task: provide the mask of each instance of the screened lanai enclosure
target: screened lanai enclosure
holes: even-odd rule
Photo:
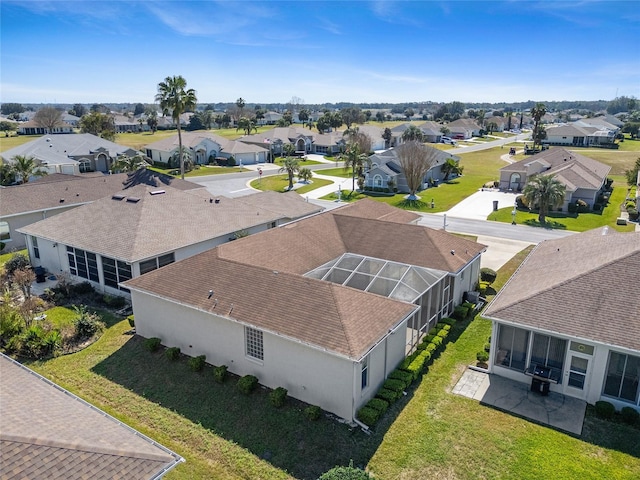
[[[453,277],[447,272],[349,253],[345,254],[309,272],[305,276],[355,288],[367,292],[418,305],[422,308],[412,318],[407,327],[407,353],[414,351],[423,336],[443,317],[447,316],[453,309]]]

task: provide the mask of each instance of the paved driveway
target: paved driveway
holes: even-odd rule
[[[515,200],[518,194],[502,192],[495,190],[481,190],[463,200],[448,211],[441,214],[446,213],[448,217],[463,218],[481,220],[486,220],[487,216],[493,211],[494,202],[497,201],[498,209],[515,206]]]

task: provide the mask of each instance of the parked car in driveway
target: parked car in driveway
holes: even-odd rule
[[[456,141],[449,137],[444,136],[442,137],[441,138],[441,143],[453,145],[456,145]]]

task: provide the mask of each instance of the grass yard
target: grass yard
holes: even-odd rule
[[[57,306],[42,312],[47,315],[46,319],[55,327],[61,330],[73,326],[74,320],[76,319],[77,315],[76,311],[72,308],[67,307],[63,306]]]
[[[29,142],[42,136],[40,135],[15,135],[10,137],[0,136],[0,152],[3,152],[7,150],[11,149]]]
[[[24,249],[22,250],[13,251],[6,253],[0,255],[0,266],[4,265],[5,263],[11,259],[14,255],[19,253],[24,255],[28,257],[28,250]]]
[[[469,324],[457,326],[446,349],[434,362],[421,382],[389,410],[370,435],[327,418],[312,422],[304,417],[301,404],[290,399],[282,410],[270,406],[266,390],[260,389],[249,396],[239,395],[232,377],[223,385],[214,382],[210,366],[200,373],[191,372],[184,357],[177,361],[169,361],[162,352],[150,353],[143,348],[143,339],[128,334],[128,321],[111,316],[106,319],[107,329],[101,339],[81,352],[42,362],[32,362],[30,367],[186,458],[187,462],[168,473],[166,479],[316,479],[320,474],[336,465],[347,465],[351,459],[356,466],[366,466],[380,479],[464,479],[493,478],[516,479],[565,478],[634,480],[640,477],[640,442],[628,441],[640,435],[640,430],[620,424],[598,420],[588,413],[582,438],[576,438],[482,406],[477,402],[449,393],[465,367],[475,359],[475,353],[482,348],[490,331],[490,322],[478,318]],[[498,272],[495,288],[503,285],[523,259],[526,252],[521,252]]]
[[[285,191],[289,184],[288,177],[285,173],[284,175],[271,175],[261,178],[253,180],[250,184],[251,187],[262,191],[270,190],[271,191],[286,192]],[[303,194],[313,190],[332,183],[332,181],[324,179],[313,178],[311,183],[295,189],[298,194]]]
[[[553,212],[547,216],[547,228],[556,229],[563,229],[580,232],[600,227],[607,225],[621,232],[631,232],[635,230],[635,224],[617,225],[616,220],[620,215],[620,205],[624,203],[627,192],[627,185],[625,179],[620,176],[611,176],[614,180],[613,186],[614,188],[609,203],[601,213],[589,213],[571,214],[564,212]],[[516,223],[534,226],[540,226],[537,213],[522,210],[518,210],[516,214]],[[491,213],[486,219],[507,223],[512,223],[512,207],[507,207]]]
[[[213,166],[205,165],[184,174],[186,178],[213,175],[235,173],[248,170],[245,168],[241,169],[240,167],[233,167]],[[149,166],[148,169],[151,170],[178,178],[181,177],[180,173],[174,174],[169,172],[179,171],[179,169],[171,168],[166,168],[154,166]]]

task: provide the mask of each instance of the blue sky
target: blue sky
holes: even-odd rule
[[[427,101],[498,102],[613,99],[617,94],[640,98],[640,63],[637,50],[640,36],[640,10],[636,1],[329,1],[118,1],[65,1],[1,0],[0,101],[34,103],[152,102],[159,82],[169,75],[183,75],[202,103],[235,101],[239,96],[251,103],[288,102],[294,95],[307,103],[342,102],[393,102]]]

